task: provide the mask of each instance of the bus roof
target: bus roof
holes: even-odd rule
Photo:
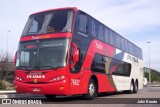
[[[76,11],[79,9],[76,7],[63,7],[65,8],[60,8],[50,9],[38,12],[33,13],[32,15],[41,13],[54,11],[57,10],[61,10],[72,9]]]

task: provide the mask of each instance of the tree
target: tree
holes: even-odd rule
[[[13,60],[13,58],[10,53],[7,53],[3,51],[1,51],[0,56],[0,87],[3,88],[9,88],[7,87],[13,86],[14,72],[15,66]]]

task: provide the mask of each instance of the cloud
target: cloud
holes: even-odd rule
[[[137,0],[139,1],[128,3],[123,5],[119,5],[111,7],[107,7],[102,10],[100,10],[96,13],[92,14],[100,20],[107,25],[116,30],[124,32],[125,31],[126,33],[126,29],[132,32],[134,32],[145,29],[147,26],[151,26],[160,25],[160,11],[160,7],[156,5],[158,4],[156,3],[155,2],[156,6],[151,6],[154,5],[151,1],[152,0]],[[160,2],[159,3],[160,5]]]

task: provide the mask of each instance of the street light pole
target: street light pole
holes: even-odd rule
[[[11,30],[8,30],[7,33],[7,58],[6,59],[8,63],[8,36],[10,31],[11,33]]]
[[[147,42],[149,45],[149,81],[151,84],[151,73],[150,60],[150,43],[152,42]]]

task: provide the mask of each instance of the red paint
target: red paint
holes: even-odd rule
[[[58,38],[67,38],[65,37],[71,38],[72,34],[73,33],[70,33],[66,32],[68,33],[61,33],[49,34],[45,34],[35,35],[37,36],[33,35],[29,36],[24,36],[20,38],[21,43],[23,41],[37,40],[44,39]]]

